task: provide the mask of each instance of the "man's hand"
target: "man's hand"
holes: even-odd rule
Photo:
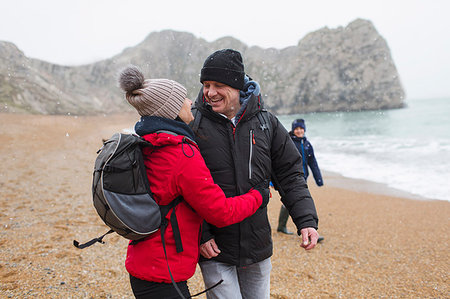
[[[306,250],[310,250],[314,248],[316,246],[319,236],[318,232],[313,228],[309,227],[301,230],[302,243],[301,246],[302,247]]]
[[[221,252],[218,247],[214,239],[211,239],[200,245],[200,252],[202,256],[208,259],[215,257]],[[317,242],[317,237],[316,240]]]

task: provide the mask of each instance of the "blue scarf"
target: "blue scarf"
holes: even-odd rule
[[[260,86],[258,82],[252,80],[246,75],[245,74],[244,81],[244,86],[243,90],[240,90],[240,99],[241,107],[237,114],[236,115],[236,119],[239,119],[242,114],[245,110],[248,103],[248,101],[252,95],[258,96],[260,93]]]
[[[256,81],[250,80],[250,78],[246,75],[245,74],[244,81],[244,86],[243,90],[240,91],[240,100],[241,104],[245,103],[250,97],[253,94],[257,96],[260,94],[260,85]]]

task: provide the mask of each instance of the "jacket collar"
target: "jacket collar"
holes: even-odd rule
[[[306,136],[302,137],[298,137],[293,134],[291,130],[289,133],[289,134],[292,140],[294,141],[298,141],[303,140],[303,141],[307,140]]]
[[[166,118],[155,116],[142,116],[140,120],[136,123],[135,128],[135,132],[140,136],[146,135],[159,132],[170,133],[176,133],[174,134],[185,136],[190,139],[194,141],[194,134],[190,127],[186,124],[182,122]]]

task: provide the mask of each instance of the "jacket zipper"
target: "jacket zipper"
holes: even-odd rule
[[[307,165],[306,166],[307,157],[305,155],[304,145],[304,141],[305,140],[301,139],[301,147],[302,163],[303,171],[305,179],[306,181],[306,179],[305,175],[306,177]]]
[[[249,166],[248,164],[249,172],[249,179],[252,179],[252,164],[253,150],[253,146],[255,143],[254,135],[254,131],[252,130],[250,130],[250,135],[249,133],[250,140],[249,145],[250,143],[249,150]]]

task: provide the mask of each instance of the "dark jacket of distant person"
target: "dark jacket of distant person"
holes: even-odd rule
[[[303,172],[306,181],[309,175],[308,165],[311,170],[316,183],[319,187],[323,185],[323,181],[321,173],[316,159],[314,153],[313,147],[306,137],[302,137],[300,138],[296,136],[291,132],[289,132],[291,138],[298,150],[302,156],[303,160]]]

